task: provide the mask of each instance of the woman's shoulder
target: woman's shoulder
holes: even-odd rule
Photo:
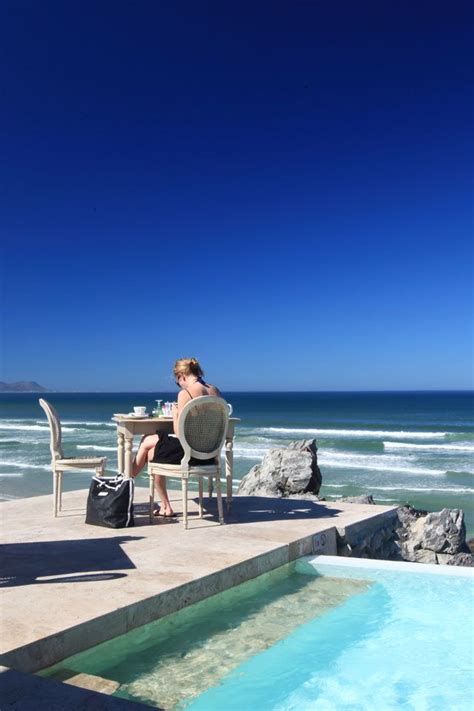
[[[184,405],[188,400],[192,398],[192,397],[189,391],[185,389],[184,389],[179,392],[177,396],[177,400],[179,405]]]

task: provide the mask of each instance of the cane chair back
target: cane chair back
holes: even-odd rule
[[[219,454],[224,442],[228,423],[228,410],[227,403],[222,398],[211,396],[202,396],[192,400],[185,405],[180,415],[178,426],[178,435],[186,455],[189,452],[189,458],[193,457],[197,459],[211,459]]]
[[[210,396],[202,396],[191,400],[183,408],[178,419],[178,437],[185,453],[180,464],[175,465],[150,462],[148,467],[150,490],[150,521],[153,521],[154,492],[155,488],[155,476],[169,476],[182,479],[183,518],[184,527],[188,528],[188,481],[190,477],[199,477],[199,515],[202,519],[203,512],[202,479],[215,480],[219,522],[224,523],[220,478],[221,474],[220,455],[227,432],[229,416],[229,410],[226,401],[220,397]],[[200,465],[190,461],[193,460],[214,460],[213,464],[204,463]]]

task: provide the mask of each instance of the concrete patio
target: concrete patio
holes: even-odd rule
[[[0,503],[2,538],[2,633],[0,663],[22,672],[34,672],[69,656],[304,555],[316,552],[336,554],[336,532],[355,527],[371,528],[379,525],[381,518],[393,515],[394,507],[251,497],[236,497],[225,526],[216,524],[216,500],[208,501],[204,520],[197,519],[197,504],[190,501],[190,529],[184,531],[180,519],[170,520],[160,517],[150,526],[147,513],[147,488],[136,487],[136,527],[116,530],[84,525],[86,494],[84,490],[64,494],[64,511],[55,519],[52,515],[52,497],[44,496]],[[171,496],[176,512],[180,513],[181,492],[173,491]]]

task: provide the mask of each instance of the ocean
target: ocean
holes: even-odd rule
[[[237,426],[234,448],[234,475],[236,483],[273,447],[285,445],[292,440],[310,438],[317,439],[319,465],[323,476],[322,496],[329,500],[348,495],[371,494],[379,504],[409,504],[429,511],[455,507],[464,509],[468,537],[474,537],[474,392],[274,393],[223,393],[242,422]],[[0,497],[5,500],[52,493],[48,425],[35,393],[0,394]],[[107,455],[107,471],[117,472],[115,423],[110,420],[113,412],[129,412],[134,405],[146,405],[150,411],[156,398],[174,400],[177,393],[53,393],[43,395],[57,408],[63,426],[63,446],[67,456]],[[90,472],[71,472],[64,475],[64,490],[88,488]],[[147,485],[146,476],[141,476],[137,484]]]

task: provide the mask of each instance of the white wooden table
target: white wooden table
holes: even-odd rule
[[[173,432],[173,419],[169,417],[150,417],[140,418],[124,415],[117,415],[112,418],[117,424],[117,447],[118,471],[130,476],[132,472],[133,456],[133,442],[135,435],[160,434],[160,432],[169,434]],[[228,508],[232,500],[233,468],[233,447],[235,424],[240,422],[240,418],[230,417],[225,442],[225,469],[227,489],[226,488]]]

